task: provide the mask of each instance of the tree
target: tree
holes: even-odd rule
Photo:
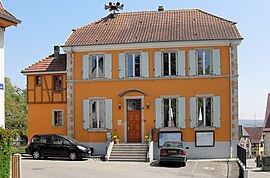
[[[5,122],[6,128],[13,130],[14,134],[21,139],[26,139],[27,137],[28,126],[27,119],[27,104],[26,93],[26,89],[21,89],[15,86],[13,86],[9,78],[5,78]]]

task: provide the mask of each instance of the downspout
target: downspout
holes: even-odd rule
[[[232,63],[232,49],[231,40],[230,42],[230,66],[229,64],[230,68],[230,158],[232,158],[233,147],[232,140],[232,114],[233,116],[232,111],[232,65],[231,67]]]

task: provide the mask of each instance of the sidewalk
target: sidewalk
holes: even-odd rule
[[[253,159],[247,159],[247,166],[249,177],[250,178],[270,178],[270,172],[263,172],[261,168],[257,167],[256,166],[255,158],[251,158]]]

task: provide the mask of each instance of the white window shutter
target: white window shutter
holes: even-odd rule
[[[213,99],[213,126],[217,128],[221,127],[220,126],[220,96],[214,96]]]
[[[181,97],[177,98],[177,114],[176,123],[177,127],[181,128],[185,128],[186,123],[185,122],[185,97]]]
[[[105,108],[106,124],[106,128],[111,129],[112,129],[112,99],[106,99],[105,102]]]
[[[190,105],[189,112],[190,110],[189,118],[189,122],[190,128],[194,128],[196,127],[197,117],[197,98],[195,97],[190,97]]]
[[[185,65],[185,50],[182,50],[178,51],[177,66],[178,76],[185,76],[186,73],[185,68],[186,70]]]
[[[105,78],[107,79],[111,79],[112,77],[112,55],[110,54],[105,54]]]
[[[221,71],[220,60],[220,49],[213,49],[213,75],[221,75]]]
[[[85,79],[83,80],[88,79],[89,79],[89,55],[83,55],[82,64],[82,79]]]
[[[189,50],[189,65],[188,63],[189,67],[189,72],[188,70],[189,76],[195,76],[197,74],[196,55],[196,51],[194,50]]]
[[[83,129],[88,129],[90,124],[89,121],[90,123],[90,113],[89,115],[90,110],[89,110],[90,108],[89,101],[90,100],[87,99],[83,100]]]
[[[119,53],[118,66],[118,74],[119,76],[117,77],[121,78],[125,78],[125,53]]]
[[[162,106],[164,105],[162,103],[163,99],[161,98],[156,98],[155,101],[155,128],[157,128],[158,129],[163,127],[164,125],[164,120],[162,123],[163,117]]]
[[[145,77],[149,77],[149,65],[148,52],[142,52],[142,61],[141,59],[142,65],[142,75],[140,76]]]
[[[161,74],[162,65],[161,52],[159,51],[157,52],[155,52],[155,57],[154,62],[155,72],[154,73],[155,77],[160,77],[162,73]]]

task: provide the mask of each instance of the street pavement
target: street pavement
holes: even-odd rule
[[[270,178],[270,172],[263,172],[261,168],[257,167],[256,166],[255,158],[251,159],[247,159],[247,166],[249,177],[250,178]]]
[[[32,158],[22,157],[22,172],[23,178],[90,178],[88,177],[95,178],[139,178],[159,178],[192,177],[207,178],[216,177],[220,178],[225,177],[232,177],[230,178],[238,177],[238,167],[236,161],[228,161],[224,160],[220,161],[212,160],[207,161],[205,160],[189,160],[186,167],[180,167],[177,165],[170,164],[165,166],[160,167],[157,161],[152,163],[151,166],[149,163],[123,162],[106,162],[102,161],[98,158],[93,158],[85,159],[81,161],[70,161],[66,159],[58,159],[54,158],[50,159],[33,160]]]

